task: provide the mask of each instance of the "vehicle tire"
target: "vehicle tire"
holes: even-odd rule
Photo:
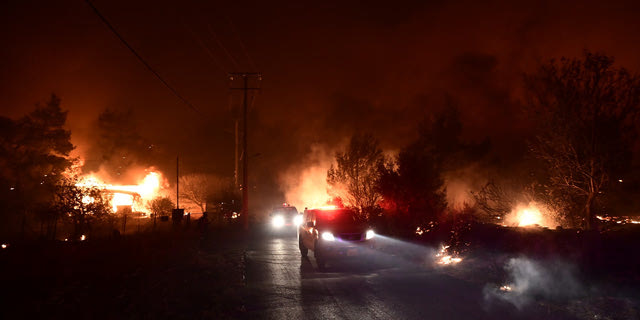
[[[305,247],[302,241],[301,235],[300,237],[299,235],[299,246],[300,252],[302,257],[307,257],[308,255],[308,248]]]

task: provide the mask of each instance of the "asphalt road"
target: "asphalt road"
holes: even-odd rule
[[[534,304],[520,309],[503,301],[488,301],[484,299],[483,292],[484,285],[461,280],[450,276],[440,270],[409,261],[397,255],[378,252],[374,263],[355,260],[330,262],[325,270],[319,270],[311,251],[308,258],[301,258],[295,233],[284,235],[270,235],[264,232],[250,240],[246,256],[246,283],[245,306],[247,319],[564,319],[572,318],[561,310],[553,310]]]

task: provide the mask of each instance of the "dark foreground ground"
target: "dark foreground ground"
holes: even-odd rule
[[[581,265],[573,262],[571,257],[541,257],[501,250],[474,249],[460,255],[461,262],[448,265],[437,264],[440,247],[414,243],[378,236],[378,250],[371,252],[373,260],[330,261],[326,269],[319,270],[311,252],[309,259],[300,257],[295,233],[272,234],[254,226],[251,236],[239,231],[212,231],[205,235],[195,231],[149,233],[73,243],[65,242],[15,245],[0,251],[1,298],[0,319],[28,318],[49,319],[400,319],[640,319],[640,289],[637,283],[637,272],[623,277],[594,276],[583,271]]]
[[[245,243],[240,233],[227,231],[213,231],[205,236],[197,232],[168,232],[144,233],[110,239],[90,240],[79,242],[34,243],[12,246],[0,252],[1,296],[0,319],[204,319],[236,318],[242,314],[243,256]]]

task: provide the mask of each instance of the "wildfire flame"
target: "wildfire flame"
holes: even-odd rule
[[[145,212],[144,203],[159,195],[163,179],[162,174],[158,172],[151,171],[143,178],[139,184],[135,185],[115,185],[106,183],[94,175],[90,175],[83,177],[77,186],[90,187],[96,187],[112,195],[111,202],[113,212],[117,212],[119,207],[128,206],[134,211]],[[87,204],[92,203],[96,200],[88,196],[82,200]]]
[[[541,225],[542,221],[542,215],[540,211],[536,208],[528,208],[521,210],[519,213],[519,222],[518,226]]]
[[[535,202],[531,202],[526,205],[522,204],[518,205],[505,219],[506,221],[506,225],[522,227],[533,226],[537,225],[543,227],[555,227],[557,224],[551,212],[541,205]]]
[[[314,208],[326,205],[331,202],[331,197],[328,193],[327,172],[333,161],[333,153],[318,145],[312,146],[310,153],[301,161],[300,165],[291,168],[285,172],[279,177],[282,190],[288,203],[298,207],[300,209],[305,207]]]
[[[462,258],[458,257],[454,257],[451,255],[447,254],[447,250],[449,246],[442,245],[440,251],[435,256],[440,258],[437,260],[437,264],[444,265],[456,264],[462,261]]]

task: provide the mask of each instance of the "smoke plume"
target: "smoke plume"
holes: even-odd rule
[[[580,296],[584,291],[583,285],[577,280],[575,267],[564,262],[558,261],[537,261],[522,257],[520,258],[512,258],[506,263],[505,270],[509,276],[509,281],[505,284],[498,287],[494,285],[486,285],[483,290],[484,300],[489,303],[496,300],[507,302],[513,305],[520,310],[531,303],[538,299],[553,300],[562,300]]]
[[[327,172],[333,160],[333,153],[325,147],[321,145],[312,145],[309,152],[304,159],[284,172],[279,176],[280,186],[285,196],[286,201],[294,205],[300,210],[306,207],[315,207],[327,204],[329,197],[327,190]]]

